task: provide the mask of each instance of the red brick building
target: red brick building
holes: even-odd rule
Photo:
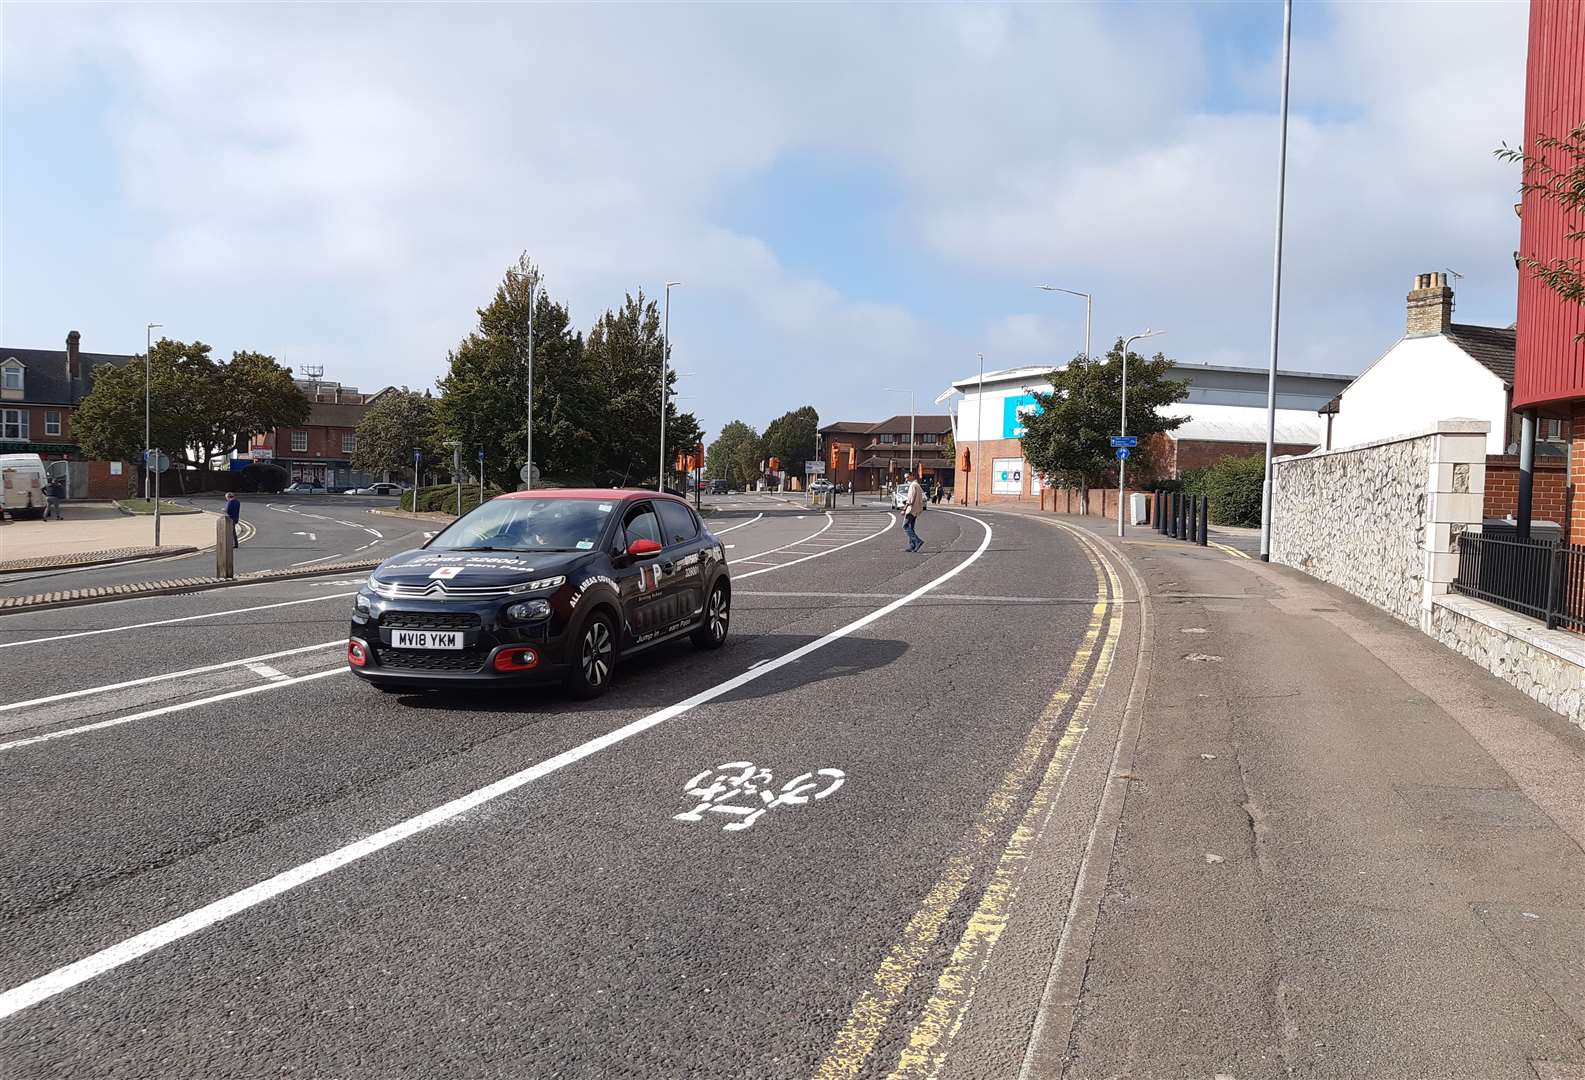
[[[1540,422],[1551,419],[1567,424],[1570,444],[1569,463],[1562,478],[1565,490],[1560,516],[1573,543],[1585,536],[1585,507],[1574,495],[1573,477],[1585,466],[1585,340],[1585,306],[1565,301],[1535,278],[1528,268],[1520,267],[1513,406]],[[1539,154],[1555,168],[1567,171],[1571,164],[1560,152],[1540,150],[1534,143],[1539,134],[1562,138],[1585,122],[1585,6],[1574,0],[1531,0],[1523,144],[1527,152]],[[1565,237],[1585,224],[1568,216],[1558,204],[1527,191],[1520,206],[1521,228],[1519,255],[1551,264],[1570,259],[1577,271],[1585,266],[1585,244]],[[1555,470],[1544,470],[1536,459],[1531,517],[1538,520],[1557,507]],[[1505,478],[1488,466],[1488,493]]]
[[[839,485],[853,484],[856,492],[875,492],[899,481],[911,466],[918,476],[929,478],[950,487],[953,479],[953,462],[950,454],[952,422],[948,415],[902,414],[877,423],[863,422],[838,422],[819,429],[822,459],[826,464],[826,478]]]
[[[356,448],[356,430],[371,404],[387,391],[365,396],[357,388],[314,378],[293,380],[310,402],[310,414],[304,424],[255,435],[250,444],[250,456],[256,461],[270,461],[287,469],[292,482],[313,482],[332,487],[362,486],[381,479],[353,469],[351,460]]]
[[[135,492],[138,470],[125,462],[84,461],[72,430],[75,411],[91,388],[94,371],[103,365],[121,366],[138,358],[129,355],[85,353],[80,350],[81,334],[74,329],[67,334],[64,351],[0,347],[0,453],[38,454],[46,462],[66,461],[69,498],[124,498]]]

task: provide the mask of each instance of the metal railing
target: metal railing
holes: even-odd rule
[[[1523,540],[1466,531],[1458,536],[1459,565],[1452,587],[1453,591],[1541,620],[1549,629],[1561,626],[1585,632],[1585,547],[1544,540]]]

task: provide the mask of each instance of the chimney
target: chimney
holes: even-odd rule
[[[66,338],[66,372],[69,383],[74,384],[80,379],[80,332],[74,329],[69,332]]]
[[[1416,275],[1414,288],[1407,294],[1407,335],[1411,337],[1437,335],[1449,329],[1454,305],[1454,292],[1446,283],[1446,275],[1440,271]]]

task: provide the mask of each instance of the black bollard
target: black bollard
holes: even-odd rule
[[[1188,521],[1188,527],[1184,538],[1192,542],[1197,534],[1197,519],[1199,504],[1199,497],[1191,495],[1189,500]]]
[[[1170,497],[1168,532],[1169,537],[1177,538],[1179,534],[1179,518],[1181,511],[1181,492],[1171,492]]]
[[[1208,546],[1209,497],[1205,496],[1203,500],[1198,535],[1198,542],[1200,546]]]
[[[1176,538],[1185,540],[1188,536],[1188,528],[1190,496],[1185,492],[1180,494],[1180,510]]]

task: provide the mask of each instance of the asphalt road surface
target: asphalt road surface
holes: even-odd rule
[[[1026,518],[930,509],[919,522],[925,550],[909,555],[893,515],[864,507],[833,514],[745,500],[711,518],[734,567],[733,637],[713,654],[682,643],[621,666],[612,692],[589,704],[554,691],[381,695],[345,674],[342,652],[355,577],[283,582],[0,617],[0,1077],[706,1077],[1017,1076],[1029,1048],[1115,739],[1133,616],[1118,575],[1069,532]],[[262,548],[309,530],[348,546],[367,515],[331,512],[351,524],[338,534],[253,505]]]
[[[242,518],[254,531],[237,549],[235,570],[240,573],[336,561],[389,556],[422,543],[426,532],[441,527],[433,522],[372,512],[397,506],[394,498],[367,496],[334,496],[242,495]],[[0,576],[0,595],[23,595],[59,589],[82,588],[214,574],[216,558],[212,549],[184,556],[63,570],[30,571]],[[201,495],[176,500],[219,514],[223,511],[224,497]]]

